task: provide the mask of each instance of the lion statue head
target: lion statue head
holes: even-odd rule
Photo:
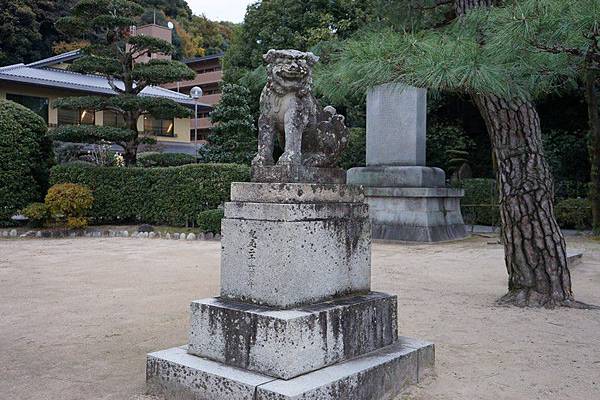
[[[296,50],[269,50],[264,59],[267,64],[268,81],[267,85],[277,93],[281,95],[292,92],[297,92],[300,97],[310,92],[312,85],[312,66],[318,62],[319,58],[310,52],[303,52]]]

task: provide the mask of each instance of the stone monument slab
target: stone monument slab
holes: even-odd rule
[[[370,89],[367,96],[367,121],[366,160],[367,166],[424,166],[426,159],[426,139],[427,91],[423,89],[395,84],[386,84]]]
[[[389,84],[376,87],[369,91],[367,102],[367,167],[349,169],[347,176],[348,185],[359,185],[364,186],[373,227],[373,238],[378,239],[420,242],[437,242],[465,238],[467,234],[460,208],[460,199],[465,194],[461,191],[446,188],[446,178],[443,170],[425,166],[426,136],[426,90],[395,84]]]

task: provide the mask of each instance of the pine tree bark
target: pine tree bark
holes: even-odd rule
[[[570,272],[567,264],[566,243],[554,216],[553,201],[554,196],[553,179],[544,157],[539,117],[533,103],[523,100],[505,100],[493,95],[473,95],[475,102],[485,121],[491,141],[495,160],[500,202],[501,225],[501,235],[505,251],[505,262],[508,273],[508,293],[499,302],[520,306],[547,307],[576,305],[571,288]]]
[[[553,206],[554,191],[551,173],[544,157],[539,116],[535,107],[530,101],[515,99],[506,100],[496,96],[476,93],[472,96],[485,122],[492,145],[496,166],[501,218],[501,235],[505,253],[505,262],[508,274],[508,293],[498,301],[503,304],[509,304],[525,307],[552,307],[559,306],[582,307],[587,306],[575,301],[572,293],[570,273],[567,263],[566,243],[555,217]],[[455,0],[455,11],[459,17],[475,8],[494,6],[494,0]]]

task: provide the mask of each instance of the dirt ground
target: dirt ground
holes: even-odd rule
[[[43,240],[0,240],[0,399],[78,399],[144,399],[145,353],[186,343],[188,303],[194,299],[213,296],[218,293],[220,243],[107,238],[103,239]],[[399,325],[401,334],[436,342],[437,361],[435,374],[399,398],[403,400],[472,399],[508,400],[557,399],[600,400],[600,311],[519,309],[494,306],[494,300],[504,294],[506,283],[502,247],[488,244],[490,239],[476,237],[461,242],[432,245],[375,244],[373,250],[373,289],[397,294],[399,298]],[[570,248],[585,249],[584,261],[572,269],[575,294],[582,301],[600,305],[600,243],[582,238],[570,238]]]

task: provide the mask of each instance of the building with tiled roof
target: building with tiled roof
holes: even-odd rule
[[[77,73],[68,70],[68,64],[82,56],[80,50],[75,50],[28,64],[18,64],[0,67],[0,97],[25,105],[43,117],[51,127],[63,125],[83,124],[98,125],[114,125],[118,124],[116,114],[110,111],[69,110],[51,107],[56,99],[63,97],[88,95],[115,95],[106,78],[98,75]],[[143,124],[145,133],[156,137],[159,142],[193,143],[192,118],[178,118],[170,120],[157,120],[151,117],[147,117],[139,121],[140,129]],[[145,87],[140,96],[167,98],[193,108],[195,102],[186,94],[156,86]],[[212,107],[201,100],[198,104],[200,114],[208,114]],[[122,81],[114,83],[118,86],[123,85]],[[143,32],[143,27],[139,27],[138,33]]]

